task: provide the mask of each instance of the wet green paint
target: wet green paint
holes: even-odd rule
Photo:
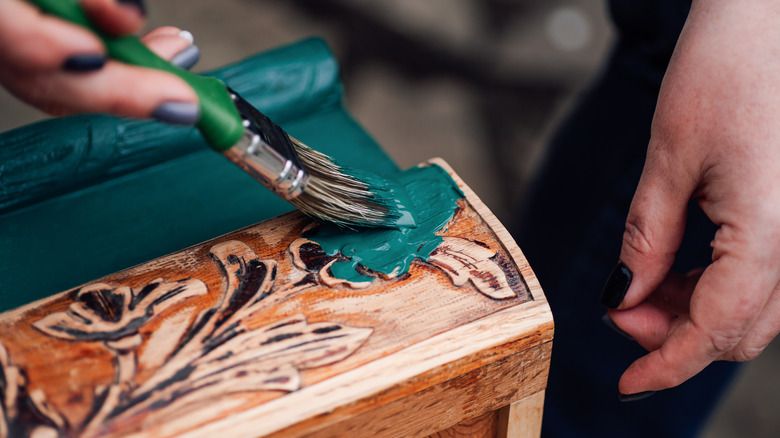
[[[376,187],[382,186],[383,193],[396,201],[396,205],[408,220],[396,224],[397,228],[370,228],[350,230],[327,224],[321,226],[310,239],[319,244],[327,255],[342,254],[350,259],[346,261],[338,261],[331,266],[331,272],[335,277],[352,282],[372,281],[371,277],[361,275],[357,270],[358,263],[371,270],[393,276],[402,275],[408,271],[411,263],[416,257],[427,261],[430,254],[443,240],[434,233],[444,228],[454,214],[457,207],[456,201],[465,196],[444,169],[435,165],[412,168],[381,180],[374,176],[369,182]],[[360,178],[369,178],[366,174]]]

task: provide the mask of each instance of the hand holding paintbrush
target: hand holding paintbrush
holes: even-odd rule
[[[164,121],[192,125],[197,119],[198,110],[197,97],[193,90],[181,79],[163,72],[131,66],[109,59],[103,44],[93,32],[40,12],[35,6],[22,0],[0,0],[0,83],[17,97],[45,112],[57,116],[76,113],[112,113],[117,115],[141,118],[156,116]],[[119,2],[111,0],[83,0],[81,4],[98,27],[114,35],[123,35],[138,31],[143,24],[144,7],[138,2]],[[197,49],[189,39],[180,37],[178,28],[167,27],[154,30],[142,38],[143,42],[158,55],[182,67],[190,67],[197,59]]]
[[[209,145],[232,161],[277,194],[314,218],[348,227],[414,226],[414,220],[404,209],[402,190],[382,178],[366,173],[359,177],[333,162],[330,158],[307,147],[294,139],[218,80],[193,74],[159,57],[138,39],[132,36],[119,36],[104,29],[106,24],[119,23],[120,32],[133,28],[133,19],[116,19],[120,14],[115,5],[102,15],[97,13],[105,2],[90,0],[92,15],[88,16],[76,0],[31,0],[46,16],[15,0],[4,0],[2,8],[12,9],[41,26],[48,25],[67,29],[76,38],[85,38],[84,30],[97,37],[102,46],[98,55],[70,55],[63,65],[72,70],[101,70],[106,59],[99,56],[104,49],[114,68],[123,68],[129,82],[133,71],[157,75],[156,79],[166,83],[181,96],[158,105],[150,114],[170,122],[195,123]],[[106,99],[109,111],[122,115],[149,117],[149,107],[143,115],[144,95],[137,96],[135,88],[120,80],[112,83],[129,90],[138,105],[128,108],[111,106],[111,98]],[[62,90],[34,90],[27,100],[36,103],[36,96],[61,95]],[[89,84],[76,85],[71,87],[82,91],[86,102],[99,97],[91,95]],[[85,110],[75,101],[72,107],[63,111],[40,105],[54,113]],[[75,29],[52,17],[58,17],[75,24],[82,29]],[[141,15],[145,9],[135,0],[135,10]],[[102,24],[95,24],[94,14],[104,19]],[[64,71],[64,84],[70,79]],[[193,100],[197,100],[197,108],[193,110]],[[141,90],[148,83],[136,85]],[[16,83],[25,83],[16,76]],[[60,98],[66,105],[69,100]]]

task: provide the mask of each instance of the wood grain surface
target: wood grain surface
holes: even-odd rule
[[[313,223],[299,213],[286,214],[0,315],[0,394],[3,398],[0,435],[99,436],[426,436],[479,417],[545,389],[553,331],[550,310],[530,266],[505,229],[443,161],[433,161],[447,170],[465,193],[454,218],[443,231],[437,257],[415,261],[407,275],[391,279],[379,275],[369,284],[354,284],[333,278],[327,267],[332,260],[303,236]]]

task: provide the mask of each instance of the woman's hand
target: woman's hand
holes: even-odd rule
[[[645,167],[629,213],[620,261],[631,271],[614,274],[604,291],[629,284],[621,304],[619,296],[602,298],[621,305],[608,313],[615,323],[651,352],[629,366],[618,384],[622,395],[673,387],[689,379],[715,360],[747,361],[756,357],[780,331],[780,109],[780,9],[775,1],[763,0],[695,0],[663,82],[655,114]],[[712,243],[712,263],[706,268],[682,275],[668,273],[683,235],[688,200],[696,198],[704,212],[719,228]]]
[[[42,13],[32,5],[22,0],[0,0],[0,83],[17,97],[49,114],[58,115],[87,112],[105,112],[140,118],[153,117],[172,123],[191,124],[197,122],[198,110],[196,94],[184,81],[172,74],[124,64],[106,58],[105,49],[98,38],[88,30]],[[143,24],[144,7],[139,0],[81,0],[81,5],[94,24],[110,34],[123,35],[137,32]],[[188,34],[172,27],[164,27],[151,32],[141,39],[162,58],[177,61],[184,67],[190,67],[197,59],[198,53]]]

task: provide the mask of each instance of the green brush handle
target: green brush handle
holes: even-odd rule
[[[210,146],[219,151],[227,150],[239,141],[244,131],[241,117],[232,100],[224,83],[214,78],[204,77],[174,66],[154,53],[135,36],[113,37],[105,34],[91,24],[89,19],[76,0],[27,0],[37,6],[44,12],[81,26],[91,31],[103,41],[110,57],[125,63],[169,72],[179,76],[191,86],[198,96],[200,108],[200,116],[197,126]]]

